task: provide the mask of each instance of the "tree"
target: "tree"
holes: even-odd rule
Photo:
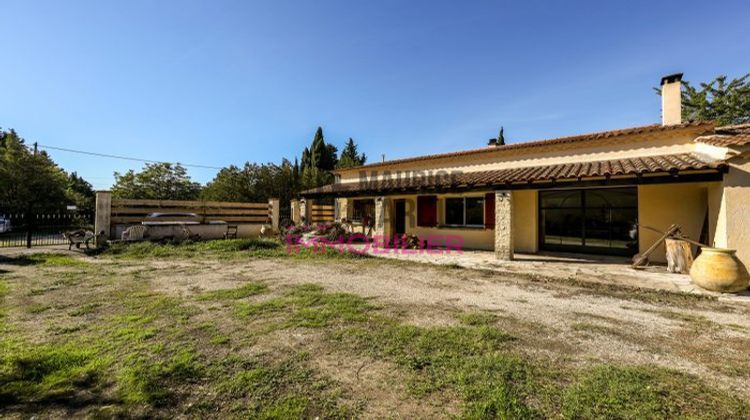
[[[206,200],[245,202],[265,202],[270,198],[279,198],[281,208],[289,208],[290,201],[299,191],[298,179],[295,178],[295,166],[285,158],[280,165],[272,164],[260,165],[246,162],[243,168],[232,166],[222,169],[211,182],[206,185],[202,192],[201,197]]]
[[[497,141],[497,145],[500,146],[505,145],[504,131],[504,127],[501,126],[498,136]]]
[[[366,161],[366,156],[364,153],[360,154],[358,152],[358,148],[351,137],[350,137],[340,155],[336,168],[339,169],[354,167],[363,165]]]
[[[139,174],[131,170],[123,174],[114,172],[115,182],[112,188],[112,194],[114,198],[141,199],[184,200],[193,200],[199,197],[201,190],[200,184],[192,181],[188,175],[186,170],[181,164],[161,163],[147,164]]]
[[[80,210],[87,212],[93,212],[95,205],[95,192],[91,184],[81,177],[75,172],[73,172],[68,175],[66,192],[66,196],[69,202],[75,205]]]
[[[338,160],[336,155],[338,150],[335,146],[326,143],[323,133],[322,128],[318,127],[312,142],[309,148],[305,148],[302,154],[301,175],[303,188],[313,188],[333,182],[333,177],[330,173],[336,166]]]
[[[67,183],[67,177],[64,171],[55,164],[47,153],[43,151],[33,151],[27,147],[24,140],[12,129],[8,131],[0,130],[0,213],[13,213],[36,214],[64,211],[67,200],[66,195]]]
[[[722,75],[708,83],[700,83],[700,88],[693,87],[688,81],[683,82],[683,89],[681,93],[682,103],[682,116],[684,121],[706,121],[711,120],[715,121],[720,125],[726,125],[750,123],[750,72],[742,77],[733,79],[727,83],[728,76]],[[661,93],[658,87],[656,92]]]

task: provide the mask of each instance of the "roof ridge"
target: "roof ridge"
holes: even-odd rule
[[[469,149],[453,152],[448,152],[424,155],[395,159],[389,161],[379,162],[333,171],[335,173],[346,171],[358,170],[404,163],[427,160],[496,152],[510,150],[515,150],[538,147],[575,143],[630,135],[664,131],[669,131],[691,127],[714,126],[714,121],[689,121],[681,124],[669,125],[653,124],[612,130],[602,131],[544,139],[527,141],[496,146],[486,146],[481,148]]]

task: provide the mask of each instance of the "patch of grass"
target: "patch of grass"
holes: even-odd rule
[[[53,306],[44,304],[35,303],[29,305],[25,308],[27,313],[32,314],[39,314],[45,312],[50,309],[53,308],[51,307]]]
[[[63,326],[56,326],[49,328],[49,331],[57,335],[71,334],[85,329],[87,327],[83,324],[75,324],[77,325]]]
[[[73,398],[77,391],[85,389],[94,390],[100,381],[104,365],[109,361],[99,355],[92,349],[70,345],[62,346],[16,346],[11,349],[5,348],[0,357],[0,402],[11,403],[26,403]]]
[[[219,334],[212,336],[209,342],[214,345],[224,345],[229,343],[230,341],[230,337],[220,334]]]
[[[205,367],[201,364],[193,351],[181,350],[166,362],[154,362],[141,357],[132,357],[120,372],[119,390],[122,397],[127,403],[150,404],[161,406],[171,402],[175,396],[175,390],[184,387],[188,384],[199,381],[203,376]]]
[[[69,313],[70,316],[77,317],[86,315],[94,312],[102,305],[99,303],[88,303],[80,306]]]
[[[87,263],[82,259],[73,257],[69,255],[54,253],[35,253],[37,254],[24,255],[14,258],[14,264],[19,265],[39,265],[55,267],[78,267],[85,266]]]
[[[321,259],[356,259],[371,258],[366,254],[342,251],[333,246],[320,247],[316,248],[308,247],[288,247],[277,240],[258,238],[251,239],[219,240],[196,242],[188,241],[166,244],[148,242],[126,243],[116,243],[106,250],[98,252],[102,255],[126,259],[161,258],[192,258],[200,256],[209,256],[226,259],[247,258],[288,258],[308,260]]]
[[[165,244],[145,241],[133,243],[115,243],[103,252],[103,254],[127,258],[166,257],[189,257],[201,254],[218,254],[237,253],[242,251],[273,250],[281,248],[281,244],[277,241],[253,238],[253,239],[219,240],[196,242],[188,241]]]
[[[328,380],[318,377],[315,372],[306,366],[310,355],[306,353],[297,353],[278,362],[264,363],[254,363],[240,362],[236,373],[219,384],[218,392],[235,400],[241,399],[244,413],[252,418],[354,418],[356,410],[338,403],[334,390],[335,384]]]
[[[253,317],[283,315],[286,320],[281,326],[289,327],[322,328],[337,322],[360,322],[368,319],[368,313],[375,308],[362,297],[346,293],[326,293],[322,287],[312,284],[304,284],[292,288],[282,296],[258,303],[246,303],[237,305],[237,313],[244,317]]]
[[[249,282],[240,287],[231,289],[221,289],[203,293],[198,296],[198,300],[208,301],[209,300],[233,300],[240,299],[260,294],[266,291],[268,288],[265,284]]]
[[[523,359],[509,351],[508,344],[513,338],[502,330],[487,325],[440,327],[426,328],[401,324],[388,320],[357,327],[344,328],[330,333],[333,339],[369,356],[388,360],[395,363],[408,373],[407,389],[416,396],[420,397],[437,391],[458,392],[464,399],[464,416],[471,418],[528,418],[537,412],[527,403],[533,388],[534,368]]]
[[[706,385],[693,377],[673,371],[653,366],[633,366],[625,367],[602,365],[583,372],[577,382],[567,390],[564,396],[562,411],[563,417],[581,419],[610,418],[726,418],[744,418],[750,414],[747,403]]]
[[[467,313],[463,313],[458,315],[458,319],[463,323],[467,325],[473,326],[486,325],[494,325],[497,321],[498,317],[494,314],[486,312],[469,312]]]
[[[575,331],[586,332],[604,335],[622,336],[621,332],[614,328],[602,325],[590,323],[582,322],[571,324],[571,328]]]
[[[667,319],[681,322],[695,329],[706,329],[719,327],[720,326],[704,316],[698,315],[666,309],[659,309],[655,310],[649,309],[643,309],[641,311],[655,314]]]

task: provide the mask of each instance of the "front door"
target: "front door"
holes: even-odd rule
[[[563,251],[632,256],[638,251],[637,226],[638,212],[637,187],[605,188],[539,191],[540,240],[541,250]]]
[[[406,200],[401,199],[399,200],[395,200],[394,205],[394,234],[400,236],[406,233]]]

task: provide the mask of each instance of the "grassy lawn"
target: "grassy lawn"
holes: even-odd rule
[[[404,264],[332,251],[322,254],[305,251],[289,254],[284,247],[272,241],[238,240],[175,245],[140,244],[115,247],[95,257],[41,254],[0,261],[0,415],[86,416],[160,416],[286,418],[347,418],[363,416],[494,418],[562,417],[567,418],[747,418],[750,414],[747,395],[710,384],[693,374],[657,365],[597,360],[582,364],[552,350],[536,353],[529,351],[531,333],[496,312],[467,308],[449,313],[453,320],[431,326],[412,321],[408,308],[302,281],[293,284],[275,279],[272,271],[251,270],[223,275],[214,268],[261,260],[280,265],[295,263],[313,272],[325,266],[341,270],[367,270],[379,264]],[[154,280],[164,274],[175,278],[213,276],[231,282],[226,288],[167,290]],[[618,334],[618,327],[602,317],[581,320],[570,327],[574,334]],[[657,315],[674,322],[705,326],[709,320],[681,315],[666,308]],[[734,375],[750,381],[750,369],[740,364]],[[344,377],[336,367],[354,365],[353,374]],[[221,264],[201,269],[200,261],[217,261]],[[673,302],[683,304],[686,298],[675,294]],[[470,270],[450,269],[473,276]]]

